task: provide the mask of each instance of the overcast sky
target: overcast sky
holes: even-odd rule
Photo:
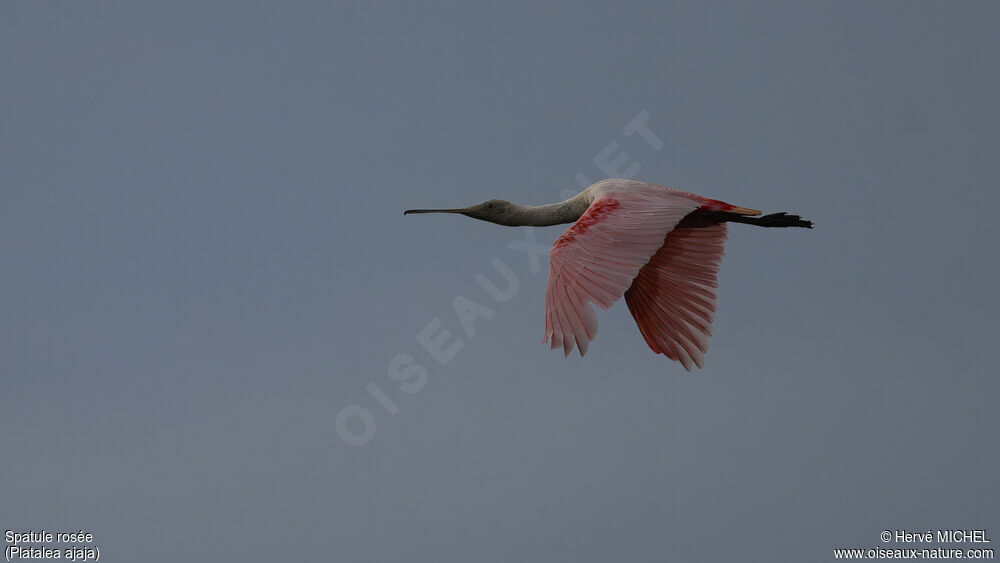
[[[180,2],[18,2],[0,6],[0,530],[91,531],[105,561],[679,561],[826,561],[838,547],[895,547],[878,539],[885,529],[985,528],[994,542],[1000,537],[996,370],[1000,149],[998,4],[989,2],[652,3]],[[614,172],[766,211],[791,211],[816,222],[814,231],[733,226],[720,276],[719,309],[705,369],[690,373],[646,347],[623,303],[599,313],[600,333],[583,360],[541,346],[547,258],[526,250],[549,245],[564,229],[511,229],[454,216],[401,216],[408,207],[463,206],[493,198],[546,204]],[[484,316],[464,327],[454,308],[455,299]]]

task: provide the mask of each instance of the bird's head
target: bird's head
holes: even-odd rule
[[[513,204],[504,200],[493,199],[482,203],[464,208],[442,209],[414,209],[404,211],[404,215],[424,213],[452,213],[461,214],[476,219],[490,222],[502,225],[512,225],[512,220]]]

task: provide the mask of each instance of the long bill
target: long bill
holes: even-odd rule
[[[404,215],[412,214],[431,213],[463,213],[468,211],[468,209],[460,209],[457,208],[453,209],[413,209],[404,211]]]

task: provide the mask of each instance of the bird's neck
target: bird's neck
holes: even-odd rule
[[[562,202],[536,206],[530,206],[511,204],[511,211],[505,215],[503,224],[507,226],[533,226],[542,227],[575,222],[585,213],[591,202],[586,192],[581,192],[580,194]]]

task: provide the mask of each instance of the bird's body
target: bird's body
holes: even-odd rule
[[[555,242],[550,253],[550,272],[546,290],[545,341],[569,354],[575,346],[582,356],[597,333],[597,320],[591,302],[606,309],[623,296],[649,348],[682,363],[687,370],[696,365],[702,368],[716,308],[717,277],[727,235],[726,222],[737,222],[769,227],[812,227],[810,222],[782,213],[755,218],[762,212],[662,186],[624,179],[607,179],[596,183],[564,202],[540,206],[521,206],[497,199],[462,209],[410,210],[404,213],[456,213],[506,226],[545,226],[573,223]]]

